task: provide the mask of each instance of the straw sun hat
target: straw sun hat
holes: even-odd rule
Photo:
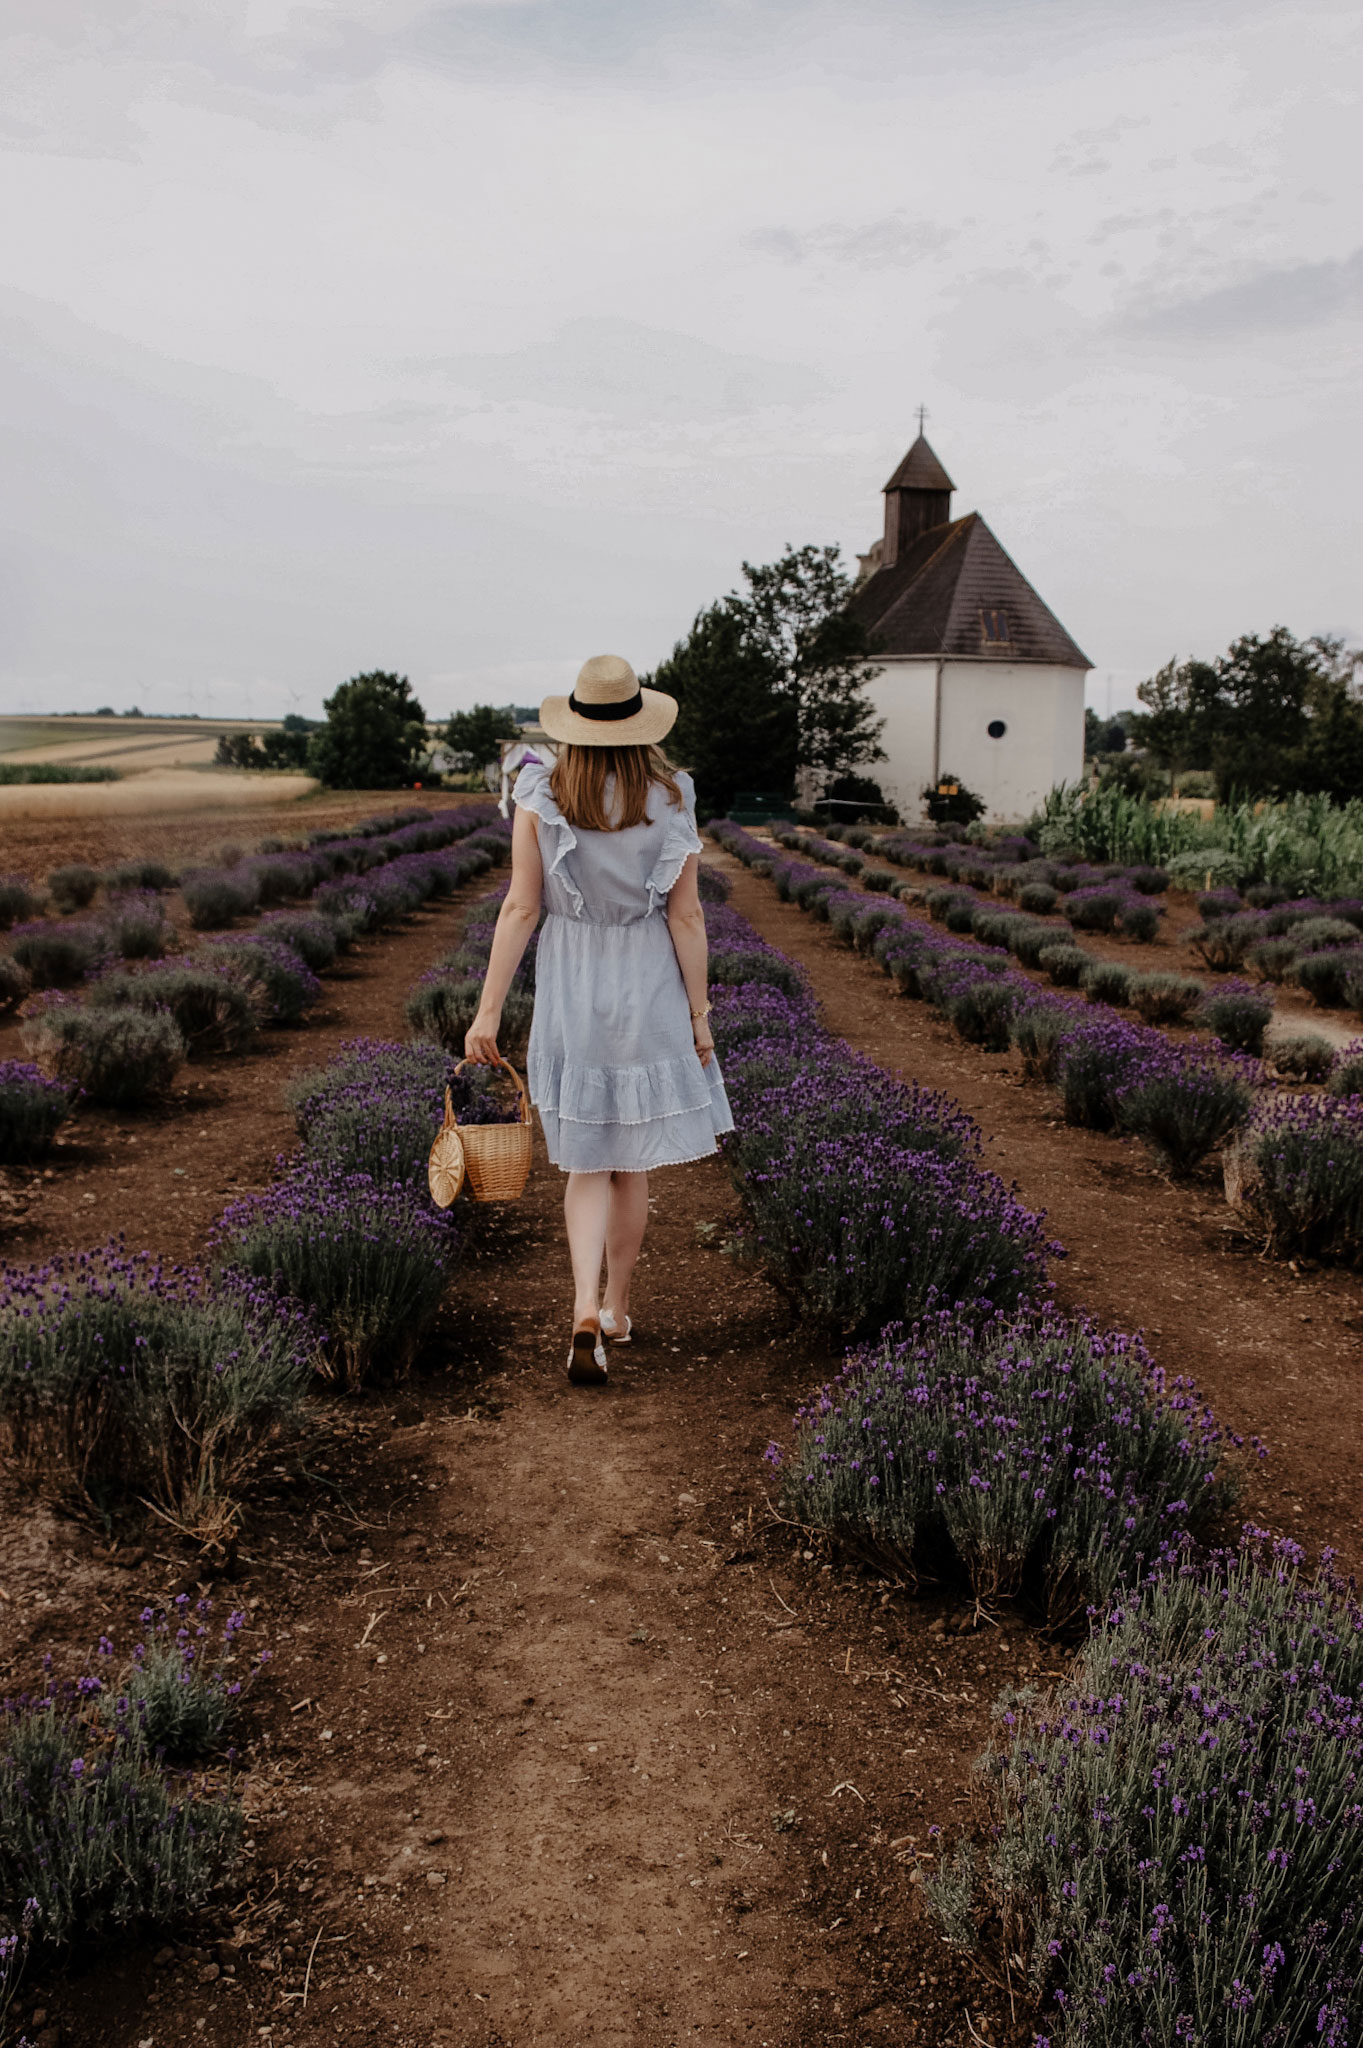
[[[623,746],[657,744],[667,735],[679,713],[677,701],[663,692],[642,688],[631,665],[620,656],[602,655],[590,658],[581,668],[571,695],[546,697],[541,705],[540,722],[546,734],[555,741],[582,746]]]

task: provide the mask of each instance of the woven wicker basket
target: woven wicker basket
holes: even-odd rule
[[[531,1109],[525,1084],[507,1062],[501,1059],[500,1064],[516,1084],[519,1097],[519,1115],[516,1123],[466,1124],[457,1127],[462,1146],[469,1193],[477,1203],[515,1200],[524,1192],[533,1153],[533,1129]],[[470,1062],[464,1061],[454,1071],[459,1074]]]

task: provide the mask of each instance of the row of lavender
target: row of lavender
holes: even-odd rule
[[[184,1060],[248,1050],[263,1025],[299,1023],[322,994],[320,979],[359,935],[392,927],[432,898],[444,897],[506,857],[510,839],[505,823],[475,816],[409,826],[383,840],[358,842],[374,851],[379,864],[349,878],[333,877],[316,892],[314,909],[277,912],[265,919],[257,933],[209,938],[192,957],[166,960],[160,906],[153,898],[137,965],[106,966],[80,1002],[67,991],[51,991],[37,1002],[23,1025],[23,1040],[32,1060],[0,1063],[0,1161],[34,1160],[45,1153],[79,1099],[117,1108],[144,1104],[168,1089]],[[431,836],[454,845],[419,848],[414,839]],[[341,841],[339,853],[350,859],[355,846]],[[131,917],[132,909],[125,898],[120,915]]]
[[[935,845],[891,835],[878,838],[848,827],[840,842],[778,827],[774,835],[786,846],[860,876],[865,886],[890,888],[894,877],[875,862],[887,860],[947,879],[958,890],[962,915],[990,908],[981,895],[1009,898],[1034,917],[1060,912],[1075,931],[1116,934],[1144,942],[1157,937],[1161,908],[1151,900],[1170,884],[1167,871],[1143,866],[1096,867],[1014,856],[1019,842],[1001,841],[989,846]],[[1213,973],[1250,969],[1265,982],[1298,986],[1320,1007],[1350,1007],[1363,1013],[1363,899],[1294,897],[1267,882],[1249,889],[1243,897],[1235,889],[1217,888],[1196,895],[1204,922],[1183,935]],[[1114,963],[1093,963],[1106,966],[1116,985]]]
[[[843,889],[825,869],[773,858],[773,847],[724,822],[710,828],[730,851],[772,878],[780,895],[828,922],[840,938],[872,955],[905,995],[925,998],[967,1040],[994,1050],[1018,1049],[1028,1075],[1057,1086],[1067,1122],[1096,1129],[1126,1131],[1144,1140],[1166,1172],[1188,1175],[1219,1148],[1227,1148],[1228,1182],[1243,1213],[1259,1227],[1274,1253],[1356,1260],[1363,1252],[1363,1097],[1356,1092],[1320,1095],[1277,1089],[1258,1064],[1218,1040],[1175,1042],[1156,1029],[1126,1021],[1101,1001],[1083,1002],[1040,987],[1013,967],[1006,948],[980,946],[926,926],[892,899]],[[1358,1089],[1357,1053],[1339,1070],[1339,1085]],[[1236,1004],[1253,1000],[1248,988],[1230,993]]]
[[[855,1329],[897,1308],[908,1328],[885,1331],[796,1416],[792,1449],[768,1454],[782,1469],[785,1509],[910,1580],[964,1569],[980,1602],[1028,1591],[1060,1622],[1098,1602],[1076,1671],[1045,1705],[1029,1695],[1000,1702],[1002,1737],[987,1757],[988,1846],[958,1843],[926,1889],[945,1936],[1036,2003],[1038,2044],[1346,2043],[1362,2017],[1363,1864],[1356,1785],[1363,1754],[1363,1615],[1328,1567],[1312,1580],[1295,1548],[1251,1531],[1235,1552],[1198,1550],[1235,1492],[1224,1439],[1190,1386],[1166,1384],[1138,1341],[1059,1314],[1047,1299],[1042,1226],[976,1164],[978,1133],[954,1103],[892,1080],[821,1030],[803,976],[731,912],[711,917],[716,1032],[739,1128],[726,1149],[759,1249],[805,1303]]]
[[[243,1488],[267,1447],[304,1418],[304,1397],[318,1371],[355,1388],[376,1365],[402,1373],[429,1329],[467,1234],[463,1210],[436,1210],[425,1183],[425,1160],[449,1085],[460,1117],[486,1121],[502,1113],[482,1073],[454,1076],[439,1048],[358,1040],[289,1091],[301,1147],[267,1191],[231,1205],[214,1230],[206,1269],[171,1269],[113,1246],[6,1274],[0,1282],[0,1441],[20,1482],[114,1522],[146,1505],[169,1525],[228,1552],[234,1540]],[[29,1947],[56,1948],[124,1926],[165,1924],[200,1906],[233,1862],[241,1831],[224,1748],[234,1701],[249,1673],[234,1645],[239,1617],[211,1644],[206,1619],[147,1615],[148,1637],[121,1669],[104,1637],[97,1671],[9,1705],[0,1737],[0,2022]],[[180,1772],[194,1763],[210,1767],[198,1782]]]

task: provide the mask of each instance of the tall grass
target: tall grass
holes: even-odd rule
[[[1074,850],[1090,861],[1164,864],[1184,854],[1222,852],[1233,858],[1241,883],[1274,882],[1296,893],[1335,894],[1357,891],[1363,884],[1363,799],[1335,806],[1325,796],[1296,794],[1279,802],[1238,802],[1219,804],[1211,818],[1174,810],[1112,788],[1088,789],[1069,783],[1051,790],[1034,824],[1045,851]]]

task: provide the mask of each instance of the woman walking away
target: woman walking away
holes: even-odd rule
[[[502,1004],[544,903],[528,1067],[531,1096],[540,1113],[550,1160],[566,1172],[565,1214],[575,1290],[568,1378],[582,1385],[607,1381],[605,1341],[630,1342],[629,1287],[648,1218],[648,1169],[710,1156],[733,1125],[708,1023],[706,931],[698,891],[699,842],[690,777],[670,767],[659,746],[678,714],[675,699],[640,686],[631,666],[620,657],[598,656],[584,664],[571,696],[545,699],[540,723],[560,748],[553,769],[528,763],[516,783],[511,883],[498,920],[478,1013],[465,1039],[468,1058],[484,1064],[496,1060]]]

